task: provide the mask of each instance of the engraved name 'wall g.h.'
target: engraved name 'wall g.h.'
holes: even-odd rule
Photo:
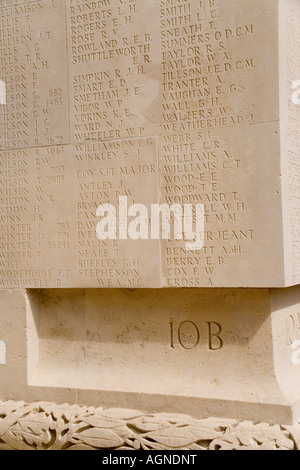
[[[0,286],[10,288],[97,287],[280,287],[297,284],[300,280],[299,193],[299,107],[292,102],[292,82],[300,78],[299,29],[300,6],[298,0],[127,0],[42,0],[29,2],[0,0],[0,79],[6,86],[6,104],[0,104]],[[117,204],[120,196],[128,196],[128,204],[204,204],[204,247],[197,252],[188,250],[183,240],[98,240],[96,209],[101,204]]]

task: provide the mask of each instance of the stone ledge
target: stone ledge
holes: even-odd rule
[[[23,402],[0,402],[0,450],[300,450],[300,425],[290,426],[271,425],[264,423],[256,424],[249,422],[238,422],[234,420],[213,418],[197,420],[186,415],[161,413],[157,414],[146,414],[136,410],[118,409],[107,409],[65,404],[61,405],[42,402],[27,404]]]

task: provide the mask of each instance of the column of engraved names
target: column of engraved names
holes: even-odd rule
[[[190,1],[178,2],[173,7],[168,0],[161,2],[162,77],[163,81],[162,107],[163,115],[161,144],[163,200],[169,204],[203,204],[205,213],[205,241],[203,250],[194,252],[187,251],[183,244],[176,241],[165,245],[164,254],[166,261],[165,275],[169,286],[213,286],[217,282],[216,277],[221,274],[228,261],[232,262],[232,257],[239,257],[253,238],[253,230],[245,224],[246,204],[238,186],[232,182],[237,181],[242,165],[238,152],[234,147],[234,136],[225,129],[241,126],[254,120],[246,108],[242,111],[224,96],[237,91],[234,87],[230,88],[230,76],[238,69],[254,69],[253,58],[236,56],[228,45],[232,39],[253,35],[254,27],[252,23],[225,27],[221,12],[216,2],[210,0],[195,3]]]
[[[70,271],[74,272],[73,259],[69,244],[70,236],[68,222],[76,209],[72,192],[72,183],[74,179],[72,172],[73,164],[65,146],[52,146],[34,149],[2,151],[0,165],[1,225],[0,229],[1,249],[1,261],[0,282],[3,287],[16,287],[39,288],[68,286],[67,282],[71,276]]]
[[[68,146],[51,146],[34,150],[34,157],[31,162],[31,171],[34,175],[36,184],[31,187],[32,225],[34,230],[35,250],[34,260],[32,264],[33,269],[44,267],[45,268],[40,277],[44,287],[68,287],[70,279],[75,270],[75,261],[72,255],[73,251],[77,247],[71,245],[71,239],[76,239],[76,232],[72,224],[73,215],[76,210],[74,199],[75,193],[73,189],[75,176],[72,148]]]
[[[71,130],[75,150],[74,156],[77,170],[77,207],[78,277],[84,285],[99,287],[141,287],[145,284],[143,252],[136,241],[130,249],[125,242],[114,240],[98,240],[96,236],[96,211],[99,204],[111,203],[118,209],[118,196],[127,196],[129,205],[135,202],[143,202],[144,197],[139,188],[147,188],[153,176],[155,182],[154,195],[157,191],[156,167],[152,174],[156,150],[155,143],[142,137],[158,134],[158,126],[154,123],[151,107],[159,92],[159,58],[155,52],[155,46],[157,23],[148,21],[157,7],[153,4],[146,4],[140,0],[123,1],[101,0],[96,2],[88,0],[78,2],[70,0],[67,11],[69,62],[70,66]],[[146,165],[139,171],[139,164]]]
[[[76,145],[75,157],[76,159],[77,203],[77,254],[78,264],[77,268],[78,276],[82,283],[95,283],[95,287],[104,287],[121,286],[122,278],[120,262],[119,263],[120,249],[116,240],[99,240],[96,235],[96,228],[99,221],[96,217],[97,208],[101,204],[113,204],[117,202],[116,191],[121,191],[113,188],[112,180],[115,175],[117,159],[120,155],[115,142],[93,142],[80,145]]]
[[[11,2],[10,6],[0,6],[0,79],[6,83],[7,105],[0,110],[1,136],[0,148],[23,148],[44,145],[61,144],[69,141],[69,127],[66,123],[68,112],[66,53],[66,41],[64,9],[64,2],[60,0],[42,0],[28,3],[16,4]]]

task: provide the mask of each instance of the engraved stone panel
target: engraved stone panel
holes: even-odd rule
[[[26,288],[67,287],[281,287],[299,284],[299,107],[292,102],[292,82],[300,78],[299,39],[300,6],[298,0],[163,0],[159,2],[147,0],[118,1],[112,0],[47,0],[20,2],[2,0],[0,6],[0,78],[6,85],[6,104],[0,104],[0,286]],[[99,204],[112,204],[119,213],[119,197],[127,197],[128,206],[134,203],[144,204],[149,212],[152,204],[185,205],[201,205],[204,216],[204,229],[200,234],[204,245],[193,251],[172,232],[168,240],[122,239],[118,226],[116,240],[98,240],[96,230],[100,218],[95,215]]]

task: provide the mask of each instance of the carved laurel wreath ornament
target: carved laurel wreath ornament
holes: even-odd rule
[[[61,405],[40,402],[29,404],[22,402],[0,402],[0,450],[197,450],[298,450],[300,446],[300,425],[294,426],[286,426],[259,424],[214,418],[210,419],[197,420],[185,415],[163,413],[159,414],[146,414],[136,410],[116,409],[107,409],[65,404]]]

